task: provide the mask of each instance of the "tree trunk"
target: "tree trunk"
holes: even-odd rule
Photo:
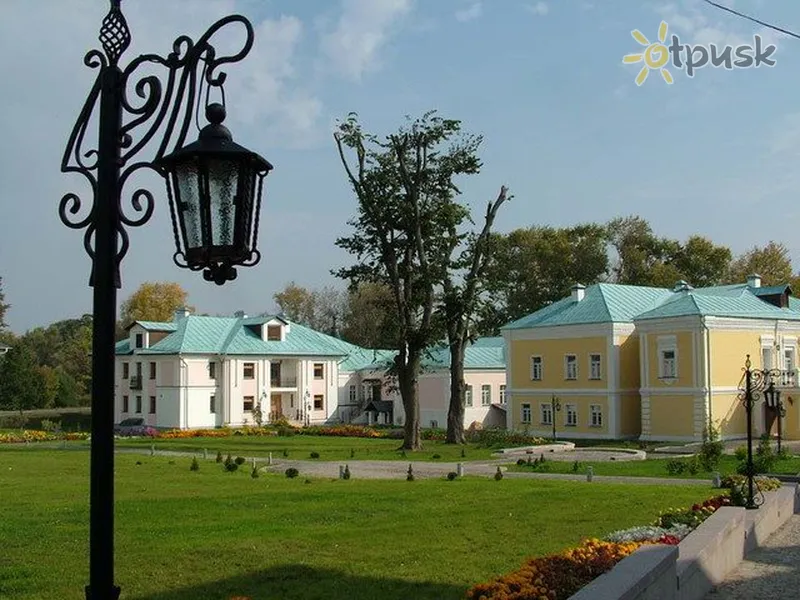
[[[409,353],[407,364],[398,364],[397,370],[398,374],[398,383],[405,412],[404,435],[403,450],[422,450],[420,431],[420,420],[417,390],[417,376],[420,358],[417,353]]]
[[[446,444],[465,444],[464,431],[465,401],[464,361],[465,353],[465,345],[462,339],[451,340],[450,349],[450,397],[447,422]]]

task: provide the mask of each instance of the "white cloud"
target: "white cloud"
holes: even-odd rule
[[[347,78],[357,81],[367,72],[376,70],[380,63],[379,53],[394,32],[397,22],[411,10],[412,0],[342,0],[341,13],[333,30],[323,35],[321,43],[323,52],[340,74]]]
[[[473,20],[479,18],[482,14],[482,2],[475,2],[467,8],[456,11],[455,16],[456,20],[463,22]]]
[[[543,16],[547,15],[549,11],[548,4],[540,0],[538,3],[525,5],[525,8],[534,15]]]

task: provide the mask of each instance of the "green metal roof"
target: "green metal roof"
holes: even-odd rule
[[[175,331],[177,328],[177,324],[173,322],[138,321],[135,321],[129,325],[127,329],[129,329],[135,325],[138,325],[149,331]]]
[[[129,339],[125,339],[115,343],[115,354],[120,355],[124,355],[131,354],[132,352],[130,347],[130,343]]]
[[[782,294],[788,291],[791,291],[791,287],[787,284],[778,285],[755,288],[751,288],[751,291],[757,296],[771,295],[775,295]]]
[[[777,307],[760,299],[747,288],[739,290],[738,295],[726,294],[713,295],[708,293],[684,292],[678,292],[674,296],[657,308],[639,315],[635,320],[644,320],[694,315],[738,318],[769,319],[800,320],[800,313],[793,310]]]
[[[574,301],[571,296],[558,301],[534,313],[504,326],[502,330],[598,323],[621,322],[632,322],[633,318],[643,312],[653,309],[672,294],[670,290],[659,288],[600,283],[587,287],[582,301]]]
[[[464,366],[465,370],[482,370],[505,369],[506,365],[505,354],[505,345],[502,337],[486,337],[476,339],[476,341],[465,348]],[[427,354],[423,356],[422,364],[424,368],[431,370],[442,369],[450,369],[450,351],[449,346],[443,343],[429,350]]]

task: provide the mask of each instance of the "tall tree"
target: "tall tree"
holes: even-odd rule
[[[483,313],[480,324],[481,334],[495,334],[500,326],[531,313],[568,295],[573,284],[578,283],[589,285],[605,279],[608,273],[608,259],[606,247],[606,231],[604,227],[596,224],[582,224],[569,228],[535,227],[515,230],[507,234],[495,234],[493,241],[497,248],[487,266],[485,280],[494,301],[481,309]]]
[[[448,267],[451,244],[448,234],[462,223],[467,214],[464,208],[452,201],[459,191],[453,181],[456,176],[477,173],[482,165],[476,154],[482,138],[462,134],[460,121],[445,119],[430,111],[383,139],[363,131],[354,113],[338,126],[334,136],[341,162],[358,202],[357,216],[348,222],[354,229],[351,235],[337,239],[336,244],[356,257],[357,265],[335,271],[336,275],[355,284],[365,281],[385,283],[392,289],[398,331],[397,353],[392,370],[397,379],[405,413],[403,448],[411,450],[421,449],[419,404],[417,386],[423,352],[439,337],[433,319],[437,287]]]
[[[446,443],[464,444],[465,389],[464,364],[466,348],[474,331],[472,323],[479,310],[479,304],[484,290],[482,283],[485,277],[486,265],[493,247],[490,237],[492,228],[496,215],[502,204],[508,200],[507,189],[504,185],[495,201],[488,203],[482,230],[478,233],[469,235],[466,249],[453,263],[443,279],[443,312],[448,339],[450,358],[450,396],[447,421]],[[454,242],[459,237],[451,231],[451,238]]]
[[[0,330],[6,329],[7,325],[5,319],[7,311],[10,307],[10,304],[5,303],[5,295],[3,290],[2,281],[2,277],[0,277]]]
[[[177,283],[171,282],[144,282],[122,305],[120,311],[120,320],[125,327],[136,320],[143,320],[164,322],[172,321],[176,310],[187,306],[188,293]]]
[[[665,259],[677,250],[677,242],[659,238],[654,234],[650,225],[646,220],[638,216],[613,218],[606,226],[609,242],[616,254],[616,263],[612,270],[616,282],[621,284],[636,285],[659,285],[676,276],[678,272],[673,268],[667,269],[663,265],[669,262]]]
[[[328,286],[318,289],[310,290],[291,281],[281,291],[274,294],[273,298],[282,314],[288,319],[329,335],[339,336],[344,316],[347,299],[346,293],[341,290]]]
[[[0,364],[0,408],[7,410],[17,410],[21,413],[25,410],[43,407],[46,400],[43,382],[37,366],[33,352],[24,344],[20,344],[6,354]]]
[[[731,265],[728,277],[730,283],[742,283],[746,281],[748,276],[752,274],[760,274],[763,285],[775,285],[789,283],[793,278],[791,261],[789,251],[784,244],[771,241],[765,246],[760,248],[755,246],[736,258]]]
[[[695,287],[709,287],[723,283],[730,267],[732,256],[731,250],[724,246],[715,244],[707,238],[697,235],[692,235],[680,247],[673,259],[673,263],[682,278]],[[674,279],[670,285],[675,284]]]
[[[313,292],[304,287],[298,285],[293,281],[285,286],[282,291],[274,293],[273,298],[279,309],[289,320],[309,326],[313,318],[314,308],[314,301]]]
[[[397,322],[394,316],[394,301],[392,291],[388,285],[375,282],[363,282],[356,286],[348,293],[346,306],[341,333],[342,338],[349,342],[365,348],[374,349],[384,349],[396,347],[398,333]]]

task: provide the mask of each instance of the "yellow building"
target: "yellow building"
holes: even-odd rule
[[[784,437],[800,439],[800,401],[796,407],[792,395],[800,397],[796,384],[798,338],[800,334],[800,302],[793,298],[788,286],[761,287],[759,276],[752,276],[747,283],[698,289],[680,281],[673,290],[601,283],[590,287],[574,286],[571,296],[503,327],[507,356],[508,406],[507,427],[551,436],[554,419],[559,436],[567,438],[637,438],[646,440],[681,441],[700,440],[709,421],[719,427],[724,438],[744,437],[746,424],[743,407],[738,398],[744,360],[750,353],[754,368],[779,368],[783,372],[776,382],[782,389],[786,415],[783,421]],[[760,402],[754,411],[754,432],[774,431],[776,411]],[[561,407],[554,415],[553,404]]]

